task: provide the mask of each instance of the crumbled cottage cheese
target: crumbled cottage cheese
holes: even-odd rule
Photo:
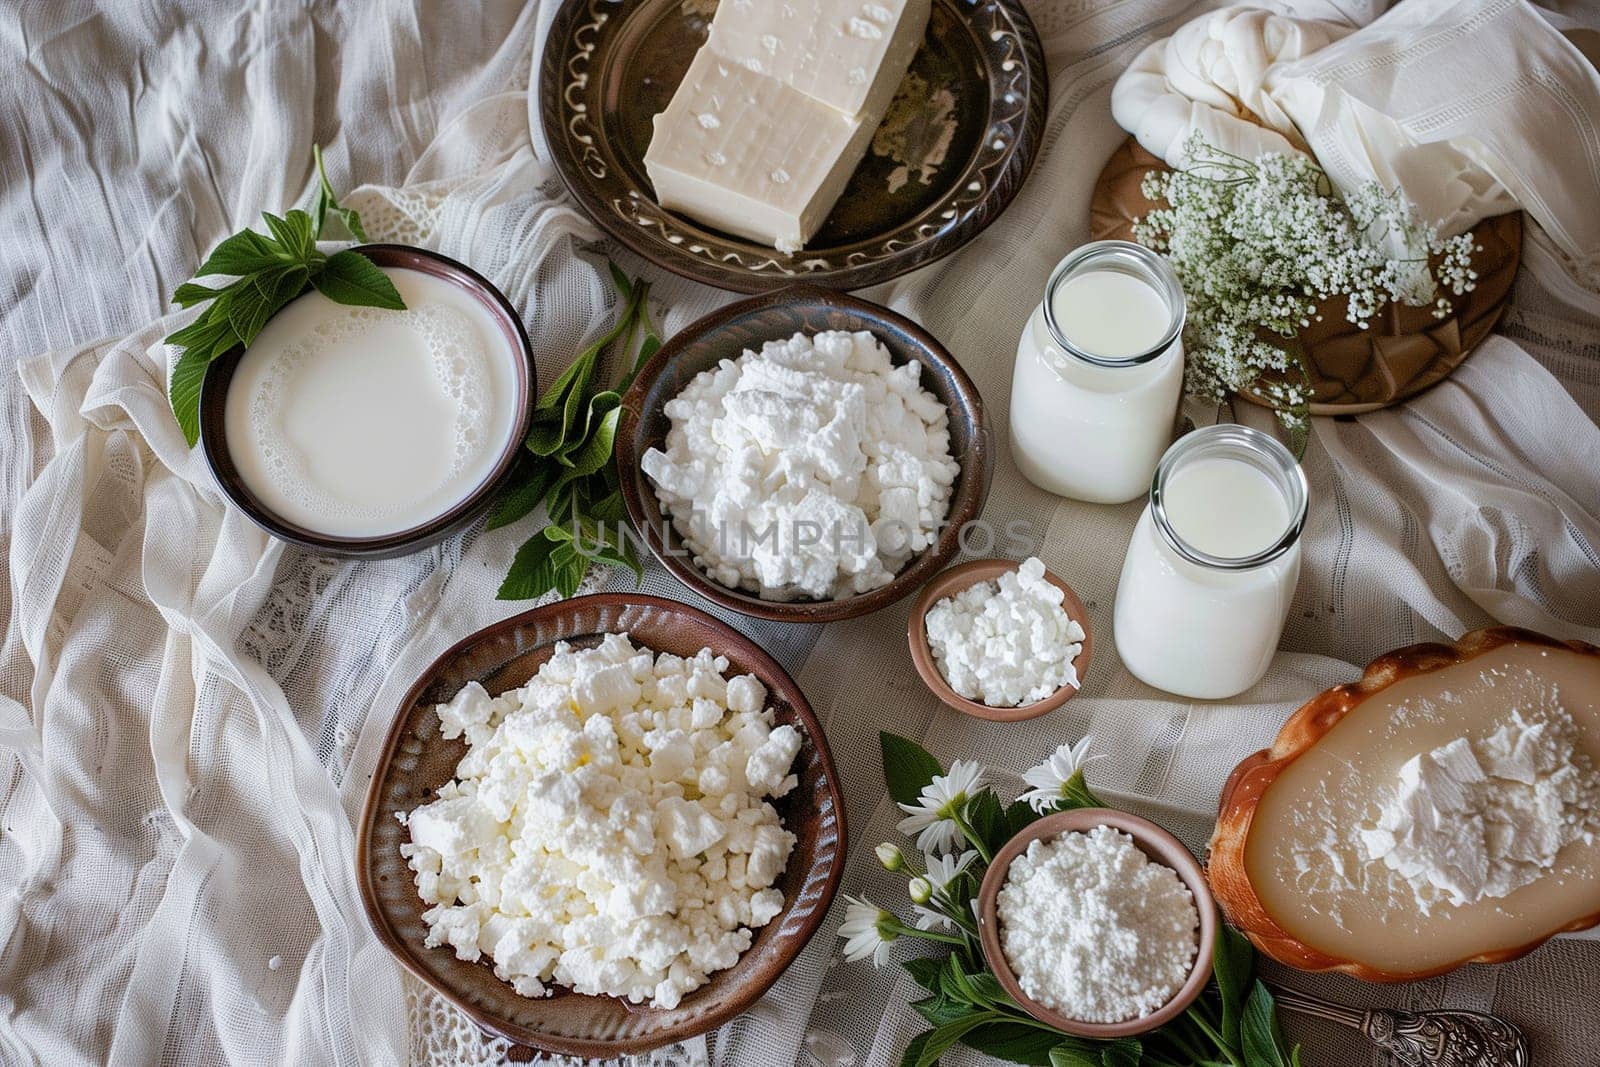
[[[775,726],[764,686],[752,675],[724,676],[729,662],[705,649],[692,659],[635,648],[626,635],[610,634],[594,649],[575,650],[563,642],[526,686],[493,698],[474,682],[437,709],[446,739],[465,735],[470,749],[437,800],[412,811],[407,821],[412,843],[402,846],[427,909],[428,946],[449,944],[463,960],[491,956],[496,974],[525,996],[547,996],[552,981],[582,993],[610,995],[669,1009],[719,970],[731,967],[752,942],[751,929],[767,924],[783,907],[782,893],[773,887],[796,840],[764,797],[785,795],[797,782],[788,770],[802,744],[792,725]]]
[[[1407,880],[1424,914],[1443,899],[1456,906],[1505,896],[1534,881],[1555,865],[1559,851],[1576,841],[1592,842],[1600,831],[1600,772],[1579,748],[1580,734],[1570,714],[1557,703],[1534,716],[1517,709],[1490,735],[1477,739],[1460,738],[1409,759],[1401,768],[1397,790],[1384,803],[1376,821],[1360,828],[1359,841],[1368,862],[1381,862]]]
[[[1086,633],[1063,609],[1064,592],[1044,578],[1045,568],[1038,558],[1028,558],[1015,571],[1002,574],[997,582],[981,581],[935,603],[925,616],[925,628],[930,650],[943,677],[961,697],[997,707],[1015,707],[1045,699],[1063,685],[1079,685],[1074,665]]]
[[[1198,952],[1199,915],[1191,893],[1172,869],[1150,860],[1126,833],[1104,826],[1034,842],[1011,865],[996,902],[1004,954],[1025,993],[1034,1000],[1070,1018],[1087,1022],[1118,1022],[1150,1015],[1170,1000],[1186,982]]]
[[[889,352],[868,332],[831,331],[773,341],[698,375],[664,410],[672,423],[664,451],[651,448],[640,462],[698,567],[719,583],[775,600],[844,598],[888,584],[911,557],[936,541],[960,466],[951,458],[946,407],[920,385],[920,363],[892,365]]]

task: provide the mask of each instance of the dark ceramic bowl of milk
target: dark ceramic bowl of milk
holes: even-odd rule
[[[402,311],[340,305],[312,289],[277,312],[248,348],[238,347],[212,363],[204,380],[200,415],[202,448],[224,494],[274,537],[332,556],[380,558],[412,553],[458,531],[484,512],[517,459],[528,429],[537,382],[529,339],[514,309],[489,281],[459,262],[421,248],[377,243],[359,249],[391,279],[407,307]]]

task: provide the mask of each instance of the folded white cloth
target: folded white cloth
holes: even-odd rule
[[[1600,282],[1600,213],[1592,209],[1600,186],[1600,74],[1568,36],[1584,28],[1574,17],[1551,14],[1523,0],[1408,0],[1359,30],[1335,22],[1283,16],[1252,8],[1227,7],[1202,16],[1143,51],[1114,87],[1113,115],[1148,150],[1179,167],[1188,134],[1197,132],[1218,148],[1248,157],[1267,151],[1309,151],[1343,191],[1373,180],[1404,191],[1424,216],[1450,234],[1462,232],[1484,218],[1522,207],[1543,227],[1576,276],[1593,286]]]

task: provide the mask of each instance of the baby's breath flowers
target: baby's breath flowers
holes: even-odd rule
[[[1250,388],[1274,402],[1286,426],[1303,428],[1309,396],[1302,354],[1293,339],[1321,315],[1322,302],[1344,296],[1348,321],[1362,328],[1390,301],[1417,306],[1433,304],[1435,317],[1446,318],[1453,306],[1441,289],[1458,296],[1474,288],[1472,234],[1443,238],[1398,190],[1389,192],[1373,181],[1341,199],[1324,172],[1307,156],[1264,153],[1253,161],[1219,150],[1194,133],[1185,144],[1186,167],[1149,173],[1141,186],[1146,198],[1168,202],[1135,222],[1135,239],[1169,258],[1187,295],[1186,390],[1213,401]]]

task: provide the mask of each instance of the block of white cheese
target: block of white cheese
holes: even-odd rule
[[[644,161],[660,204],[719,229],[791,252],[799,249],[821,226],[863,156],[925,33],[932,0],[812,0],[723,0],[713,21],[710,38],[695,58],[668,107],[654,118],[654,133]]]

